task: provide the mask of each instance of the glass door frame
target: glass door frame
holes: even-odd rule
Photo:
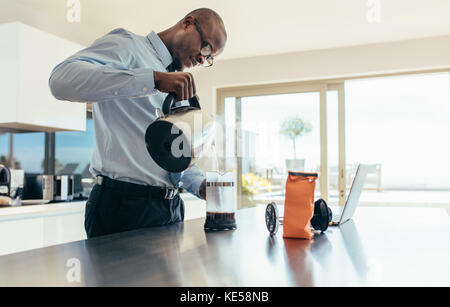
[[[339,205],[343,206],[345,204],[346,192],[346,184],[345,180],[346,176],[345,159],[345,93],[344,80],[335,82],[319,81],[296,82],[273,84],[265,84],[248,86],[221,88],[216,88],[216,112],[217,118],[224,130],[222,135],[226,135],[225,126],[225,98],[234,97],[236,100],[236,111],[240,113],[240,102],[242,97],[300,93],[316,92],[320,93],[320,155],[321,165],[320,192],[322,198],[328,201],[328,151],[327,128],[327,91],[338,91],[338,139],[339,161],[338,165],[339,173],[338,179],[339,197]],[[237,172],[237,178],[241,178],[241,174],[242,170],[238,167]],[[240,120],[241,114],[236,115],[236,123]],[[239,124],[236,127],[236,133],[240,133],[239,128]],[[238,180],[238,191],[239,189],[241,180]],[[240,208],[241,203],[239,200],[238,209]],[[237,199],[240,199],[239,194]]]

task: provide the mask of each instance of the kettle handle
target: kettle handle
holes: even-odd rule
[[[164,114],[165,115],[169,115],[172,108],[172,104],[176,96],[176,94],[172,92],[168,94],[163,103],[162,107],[162,111]],[[190,106],[198,109],[201,110],[201,109],[200,105],[196,96],[194,96],[188,100]]]
[[[9,168],[1,164],[0,164],[0,175],[1,175],[4,176],[5,180],[1,182],[0,183],[7,186],[7,196],[10,196],[11,192],[11,172]],[[4,173],[2,172],[6,173],[3,175],[1,173]]]

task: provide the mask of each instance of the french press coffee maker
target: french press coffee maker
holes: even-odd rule
[[[204,226],[204,230],[218,230],[235,229],[237,228],[235,216],[236,208],[236,176],[235,172],[228,172],[224,174],[217,172],[206,172],[206,218]]]

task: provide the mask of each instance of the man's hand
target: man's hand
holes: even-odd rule
[[[206,180],[207,179],[203,180],[202,184],[201,184],[199,193],[202,199],[205,200],[206,200]]]
[[[154,71],[155,88],[162,92],[167,93],[173,92],[176,93],[176,101],[186,100],[193,97],[196,93],[194,79],[191,73],[183,72],[164,72]]]

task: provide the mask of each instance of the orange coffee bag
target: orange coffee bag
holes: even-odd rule
[[[314,214],[314,194],[316,181],[318,177],[318,173],[289,172],[286,184],[285,202],[283,228],[283,238],[291,238],[312,239],[313,235],[310,222]]]

